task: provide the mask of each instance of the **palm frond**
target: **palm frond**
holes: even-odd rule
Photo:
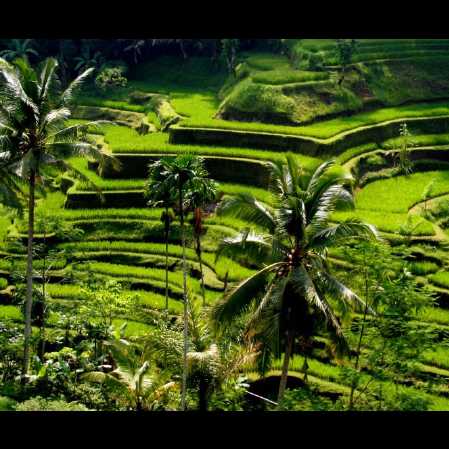
[[[70,103],[74,98],[75,93],[76,93],[95,69],[91,67],[86,70],[82,73],[74,80],[70,83],[66,90],[62,93],[61,97],[61,101],[62,105],[66,105]]]
[[[54,58],[47,58],[44,64],[44,66],[40,76],[40,82],[38,86],[39,102],[43,101],[47,96],[49,92],[51,85],[53,81],[53,76],[55,71],[58,66],[58,61]]]
[[[329,247],[337,245],[343,241],[350,239],[371,240],[379,240],[379,235],[376,229],[373,225],[365,223],[355,218],[351,218],[345,221],[323,229],[312,236],[311,237],[308,247],[317,250],[322,250]]]
[[[323,270],[319,274],[319,281],[321,285],[321,290],[326,291],[330,296],[339,301],[339,302],[342,307],[342,311],[345,313],[351,310],[360,311],[365,308],[365,302],[351,290],[327,272]],[[374,313],[371,309],[369,313]]]
[[[294,267],[290,274],[289,279],[294,290],[301,298],[306,300],[311,306],[322,314],[327,320],[330,318],[329,309],[327,305],[319,295],[315,287],[314,283],[306,269],[301,265]]]
[[[15,97],[19,100],[27,107],[31,109],[34,115],[36,120],[39,114],[39,108],[31,99],[27,94],[24,89],[18,77],[16,72],[12,70],[10,65],[0,64],[0,72],[3,76],[6,82],[4,87]]]
[[[285,264],[282,262],[278,262],[270,265],[260,270],[252,276],[242,282],[234,288],[221,300],[214,305],[211,316],[214,324],[218,327],[230,322],[234,318],[242,313],[254,299],[260,296],[266,286],[268,276],[277,269]]]
[[[312,176],[309,182],[307,189],[308,194],[312,197],[315,196],[320,187],[323,183],[323,176],[331,167],[335,166],[335,159],[330,160],[326,161],[319,166],[315,171]]]
[[[288,277],[286,276],[280,278],[275,278],[268,287],[265,294],[252,315],[248,323],[248,329],[259,327],[259,331],[264,329],[264,333],[269,339],[275,335],[275,331],[277,327],[273,325],[273,321],[277,319],[282,306],[283,298],[288,281]]]
[[[338,184],[334,184],[329,187],[317,200],[312,206],[308,216],[311,232],[317,232],[320,228],[327,223],[332,213],[336,210],[338,206],[344,205],[352,208],[354,205],[353,195],[342,186]]]
[[[258,201],[251,195],[244,193],[239,193],[238,195],[226,198],[221,202],[217,209],[217,214],[228,215],[245,220],[272,231],[275,229],[275,223],[272,209]]]
[[[247,229],[236,236],[223,239],[219,244],[216,253],[216,260],[223,256],[235,259],[242,256],[249,259],[253,262],[260,263],[268,262],[271,258],[272,254],[271,236],[267,235],[257,234]]]

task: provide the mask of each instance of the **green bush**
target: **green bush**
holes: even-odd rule
[[[0,411],[15,411],[16,401],[11,398],[3,396],[0,396]]]
[[[236,86],[229,96],[225,100],[219,110],[218,117],[225,119],[235,119],[250,114],[253,120],[271,123],[294,123],[295,102],[290,98],[283,94],[279,88],[254,83],[249,80],[244,80]]]
[[[83,405],[76,402],[67,402],[61,399],[46,399],[38,396],[17,404],[15,411],[89,411],[89,409]]]
[[[369,168],[374,169],[384,166],[386,162],[383,156],[379,154],[368,155],[364,160],[364,164],[369,167]]]
[[[123,76],[121,68],[117,67],[113,67],[109,68],[105,68],[99,72],[95,80],[95,84],[101,91],[105,92],[107,91],[126,87],[127,83],[127,79]]]

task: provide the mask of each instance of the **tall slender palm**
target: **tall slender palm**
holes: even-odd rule
[[[181,406],[182,410],[186,410],[186,387],[187,377],[188,329],[188,303],[187,280],[187,274],[185,250],[186,249],[185,228],[184,217],[185,219],[186,193],[191,191],[203,189],[205,184],[211,181],[207,179],[208,174],[204,167],[204,162],[202,158],[189,154],[182,154],[175,158],[162,158],[160,161],[162,167],[160,175],[162,180],[161,183],[161,189],[176,192],[180,218],[183,258],[183,292],[184,306],[183,321],[184,331],[183,372],[182,383]]]
[[[9,48],[0,52],[0,56],[5,59],[11,61],[17,59],[17,58],[28,59],[28,56],[31,55],[38,56],[38,52],[32,48],[32,39],[27,39],[23,40],[17,39],[12,39]]]
[[[205,304],[205,296],[204,279],[202,261],[201,237],[204,231],[203,222],[204,207],[208,205],[217,198],[217,183],[214,181],[209,179],[204,181],[201,185],[187,192],[186,199],[188,206],[193,212],[192,226],[195,243],[195,249],[200,265],[201,287],[202,291],[203,307]]]
[[[171,210],[176,200],[174,192],[167,183],[164,183],[165,177],[161,174],[164,173],[164,165],[161,161],[157,161],[149,165],[149,171],[148,180],[145,186],[145,195],[148,199],[148,205],[152,207],[162,206],[164,210],[161,215],[161,221],[164,226],[165,256],[165,269],[166,273],[165,286],[165,310],[168,315],[168,293],[169,289],[168,278],[168,243],[171,224],[174,219],[174,215]]]
[[[24,377],[28,372],[30,353],[31,317],[33,282],[32,273],[35,197],[36,190],[41,182],[42,169],[49,164],[68,171],[77,172],[66,160],[73,156],[89,156],[103,164],[108,160],[112,160],[113,164],[117,166],[116,160],[88,140],[87,130],[93,126],[98,126],[102,122],[92,122],[81,125],[67,125],[71,113],[69,108],[75,93],[92,71],[91,69],[84,72],[73,81],[64,91],[60,92],[56,72],[58,65],[56,59],[50,58],[43,63],[39,72],[33,69],[26,60],[17,60],[13,66],[0,58],[0,134],[3,141],[9,144],[3,148],[2,168],[27,180],[28,184],[28,236],[27,259],[27,282],[23,371]],[[85,178],[78,172],[78,176]]]
[[[266,345],[269,353],[277,352],[278,342],[284,343],[284,358],[278,398],[282,399],[287,381],[289,363],[295,339],[308,331],[309,323],[317,319],[324,323],[331,334],[342,347],[346,344],[336,313],[336,308],[344,312],[353,306],[363,306],[363,302],[349,289],[338,281],[331,273],[327,261],[328,248],[354,238],[372,239],[376,237],[376,231],[372,226],[353,219],[337,224],[330,224],[330,216],[339,205],[353,206],[353,197],[348,189],[351,177],[335,167],[334,161],[325,162],[310,176],[305,174],[292,155],[287,155],[287,164],[272,164],[272,189],[275,200],[274,207],[265,206],[249,195],[243,194],[224,200],[219,207],[219,212],[231,214],[247,220],[266,230],[266,232],[257,232],[247,229],[234,238],[225,239],[219,247],[218,254],[236,257],[243,255],[261,267],[254,275],[240,283],[214,306],[211,317],[219,326],[227,323],[247,310],[254,300],[256,305],[248,323],[248,334]]]

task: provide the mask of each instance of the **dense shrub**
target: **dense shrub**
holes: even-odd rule
[[[89,409],[83,405],[76,402],[67,402],[62,399],[47,399],[37,396],[21,403],[16,406],[16,411],[89,411]]]
[[[251,113],[253,120],[272,123],[292,123],[295,109],[295,102],[290,98],[282,94],[280,89],[270,86],[253,83],[249,79],[238,84],[219,109],[218,116],[225,119],[230,118],[237,119],[241,116]]]
[[[116,67],[109,68],[104,68],[97,76],[95,80],[95,84],[101,91],[105,92],[114,89],[126,87],[127,83],[127,79],[123,76],[121,68]]]
[[[2,396],[0,396],[0,411],[11,411],[15,410],[16,403],[17,402],[12,399],[8,397]]]

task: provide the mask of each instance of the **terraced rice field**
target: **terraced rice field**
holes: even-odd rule
[[[58,241],[52,247],[64,252],[64,260],[54,269],[59,271],[48,285],[48,291],[58,310],[50,317],[49,326],[57,329],[57,313],[73,309],[84,297],[77,284],[78,280],[94,276],[117,279],[125,286],[125,293],[133,293],[145,312],[160,313],[164,310],[165,255],[159,209],[140,207],[126,201],[127,193],[136,191],[141,196],[146,179],[138,176],[121,179],[120,172],[113,178],[101,177],[83,158],[70,161],[80,172],[106,194],[112,192],[125,198],[126,207],[82,207],[78,209],[64,207],[66,197],[81,193],[96,195],[89,183],[75,179],[66,194],[56,190],[38,201],[37,214],[44,211],[83,231],[77,238],[69,242]],[[383,107],[300,126],[291,126],[249,122],[221,120],[214,117],[220,102],[216,94],[224,79],[214,78],[206,88],[191,74],[183,82],[174,77],[160,84],[142,79],[154,70],[149,66],[141,69],[131,86],[147,92],[168,92],[173,107],[183,118],[176,128],[193,128],[212,129],[269,135],[273,142],[283,142],[286,136],[297,136],[328,143],[337,141],[350,142],[346,147],[335,147],[332,154],[338,162],[349,166],[361,155],[378,150],[395,150],[402,144],[396,133],[399,122],[420,118],[431,124],[438,118],[449,118],[449,103],[447,99]],[[432,261],[432,253],[445,253],[449,238],[439,224],[413,207],[423,201],[423,191],[432,179],[433,185],[430,200],[449,194],[449,169],[422,171],[416,169],[409,175],[394,176],[369,182],[355,191],[355,212],[338,211],[333,215],[336,222],[354,216],[377,226],[385,238],[393,241],[404,238],[404,227],[409,226],[413,245],[423,253],[423,260],[412,265],[413,274],[422,277],[423,281],[449,295],[449,259],[440,258],[438,264]],[[238,145],[239,136],[209,144],[171,142],[173,130],[140,135],[133,129],[123,126],[106,126],[102,133],[94,135],[115,155],[161,155],[189,152],[219,159],[222,171],[226,172],[227,159],[234,158],[241,161],[272,162],[284,160],[285,152],[268,143],[265,149]],[[233,285],[255,272],[248,264],[235,262],[225,258],[215,259],[217,244],[223,237],[236,235],[248,223],[211,214],[206,217],[202,259],[205,270],[206,304],[211,306],[223,293],[226,283]],[[274,61],[260,57],[247,57],[247,64],[254,69],[252,80],[256,83],[280,86],[291,83],[321,82],[329,79],[327,72],[312,72],[284,69],[285,58]],[[363,62],[391,58],[409,58],[439,55],[449,50],[449,43],[434,40],[419,44],[410,42],[404,52],[404,46],[366,40],[358,59]],[[182,281],[179,224],[175,222],[169,244],[169,313],[175,317],[182,312]],[[313,357],[309,362],[309,378],[321,388],[348,395],[348,383],[342,380],[340,367]],[[448,125],[426,125],[428,130],[414,135],[414,146],[440,150],[449,143]],[[423,371],[433,371],[444,378],[449,376],[449,350],[442,345],[427,351],[422,361]],[[230,179],[219,183],[220,194],[251,193],[256,199],[267,204],[273,203],[266,186],[256,186]],[[130,104],[125,98],[101,99],[93,97],[83,97],[80,104],[136,112],[152,117],[143,106]],[[199,262],[190,234],[186,256],[189,270],[188,286],[193,298],[200,300]],[[302,152],[300,143],[294,154],[306,172],[311,171],[331,155],[324,152]],[[442,327],[449,331],[449,311],[437,308],[425,310],[420,317],[422,324]],[[16,253],[16,263],[10,258],[0,259],[0,290],[11,284],[8,275],[14,270],[23,271],[24,257]],[[150,319],[126,317],[116,320],[117,324],[128,321],[127,333],[134,335],[151,331]],[[335,61],[325,41],[304,40],[302,45],[312,51],[321,52],[329,65],[335,65]],[[446,394],[428,393],[432,410],[449,410],[449,401]],[[0,318],[20,322],[23,316],[17,306],[1,304]],[[303,356],[295,356],[291,362],[292,375],[302,377]],[[0,214],[0,239],[4,240],[10,219]],[[278,374],[282,362],[275,361],[272,374]],[[359,143],[352,136],[362,130],[363,137]],[[11,256],[6,244],[2,244],[1,251]],[[57,283],[57,275],[64,276],[65,284]],[[388,128],[390,137],[376,130]],[[406,391],[417,387],[400,386]],[[385,390],[393,387],[386,383]],[[431,250],[424,245],[433,245]]]

